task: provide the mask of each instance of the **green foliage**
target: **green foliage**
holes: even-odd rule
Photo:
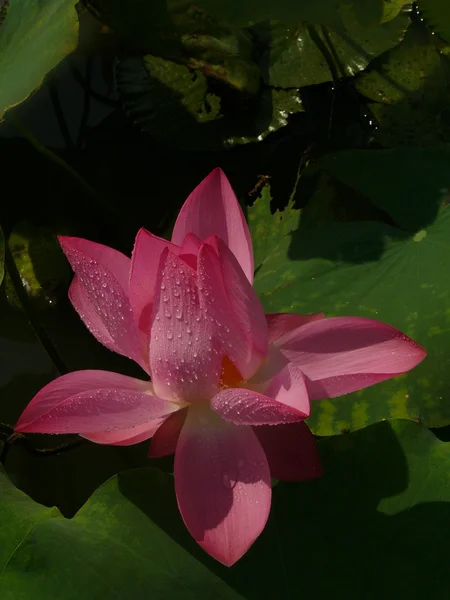
[[[442,357],[450,355],[450,330],[449,291],[446,278],[441,275],[449,270],[450,213],[448,206],[448,174],[450,167],[450,154],[445,150],[428,155],[425,151],[393,152],[357,151],[324,159],[323,166],[385,211],[395,220],[398,226],[394,227],[381,222],[339,223],[299,230],[281,240],[277,248],[267,256],[257,274],[255,284],[267,311],[309,313],[322,311],[329,315],[363,315],[391,324],[410,336],[427,349],[428,358],[410,373],[340,399],[315,402],[309,422],[316,434],[333,435],[345,430],[361,428],[383,419],[392,418],[418,419],[430,426],[438,427],[450,423],[450,376]]]
[[[76,47],[78,32],[78,18],[75,10],[76,0],[9,0],[9,6],[0,28],[0,121],[4,116],[6,111],[26,99],[34,90],[40,86],[48,72],[52,69],[69,53]]]
[[[288,26],[282,23],[274,23],[266,34],[271,39],[266,51],[269,67],[267,79],[271,85],[282,87],[299,87],[321,83],[356,74],[367,67],[371,59],[397,45],[403,37],[410,23],[408,15],[399,15],[385,23],[374,22],[362,24],[348,4],[341,4],[340,9],[340,23],[330,29],[324,26],[313,26],[302,22]]]
[[[291,202],[284,211],[276,210],[273,215],[270,208],[271,200],[270,187],[266,185],[262,188],[261,197],[257,198],[255,202],[248,212],[248,222],[252,237],[255,265],[255,269],[259,268],[266,258],[277,246],[286,235],[297,228],[300,214],[300,211],[293,208]]]
[[[237,106],[228,111],[218,89],[212,90],[208,84],[208,80],[200,70],[193,70],[184,65],[149,55],[122,59],[117,68],[117,80],[128,114],[142,129],[168,145],[184,149],[217,150],[264,139],[268,134],[286,125],[288,115],[302,111],[302,103],[296,90],[278,90],[266,87],[256,98],[235,98]],[[240,87],[236,79],[235,86]]]
[[[356,87],[359,92],[371,100],[370,109],[374,116],[379,127],[375,135],[376,140],[384,146],[425,145],[430,146],[450,140],[449,116],[450,88],[450,63],[442,48],[436,45],[436,39],[422,24],[416,23],[407,33],[403,42],[397,47],[374,62],[369,70],[357,79]]]
[[[440,36],[448,43],[450,43],[450,4],[445,0],[421,0],[419,3],[420,13]]]
[[[70,270],[59,246],[52,227],[39,227],[29,222],[25,221],[18,224],[11,233],[8,240],[8,246],[20,278],[23,287],[28,297],[41,309],[50,308],[57,299],[55,295],[61,291],[61,286],[66,288],[71,278]],[[20,307],[20,301],[17,296],[10,278],[7,279],[7,293],[13,306]],[[63,227],[58,232],[63,233]]]
[[[168,600],[179,597],[260,600],[271,600],[280,595],[314,594],[318,598],[347,595],[351,598],[382,596],[388,588],[390,597],[426,597],[430,579],[445,596],[450,590],[446,567],[446,548],[450,541],[448,528],[441,526],[448,520],[450,496],[448,473],[450,466],[450,447],[416,424],[398,421],[391,424],[382,423],[360,432],[321,441],[319,445],[325,470],[324,479],[301,484],[278,484],[273,492],[273,507],[267,528],[250,552],[230,570],[213,562],[190,538],[177,512],[172,476],[150,469],[135,470],[118,475],[99,488],[73,519],[67,521],[55,510],[37,505],[12,486],[4,473],[0,473],[0,567],[2,574],[0,589],[5,600],[56,597],[62,600],[103,598],[107,590],[113,591],[115,597],[142,599]],[[299,580],[298,562],[309,576]]]
[[[429,427],[450,425],[450,294],[447,274],[450,269],[450,13],[448,0],[420,0],[417,10],[403,0],[86,0],[75,7],[75,0],[0,0],[0,117],[39,87],[47,74],[77,45],[79,12],[84,43],[72,65],[81,65],[86,52],[98,51],[78,73],[80,132],[76,146],[51,152],[24,131],[38,152],[7,138],[1,144],[4,205],[1,220],[9,254],[5,268],[5,239],[0,234],[0,319],[0,452],[7,472],[0,467],[0,599],[9,600],[45,599],[74,600],[208,598],[224,600],[269,600],[310,595],[319,599],[410,598],[447,597],[450,591],[447,563],[450,509],[450,447],[411,419]],[[254,546],[231,570],[223,567],[199,549],[182,523],[174,493],[172,458],[148,462],[148,441],[131,447],[97,446],[74,436],[27,436],[10,440],[11,427],[35,393],[58,374],[79,369],[104,369],[141,377],[139,367],[102,347],[86,329],[66,298],[71,273],[54,234],[81,235],[130,253],[135,232],[142,225],[155,233],[167,232],[184,198],[217,164],[224,168],[241,200],[259,196],[247,210],[255,257],[255,286],[267,311],[366,316],[391,324],[424,346],[429,356],[412,372],[345,397],[315,402],[309,424],[318,435],[325,476],[319,481],[275,485],[269,524]],[[111,82],[112,62],[120,96],[103,97],[96,70]],[[103,102],[111,112],[100,124],[89,118],[90,106]],[[64,117],[53,97],[57,123],[64,130]],[[65,79],[58,99],[63,105]]]

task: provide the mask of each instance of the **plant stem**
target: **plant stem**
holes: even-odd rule
[[[64,362],[60,357],[43,326],[39,322],[26,292],[23,287],[21,278],[8,244],[5,244],[5,265],[18,298],[22,306],[26,316],[30,324],[36,335],[53,364],[56,369],[61,375],[67,373],[69,370]]]

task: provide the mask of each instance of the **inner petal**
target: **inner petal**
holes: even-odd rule
[[[219,387],[222,388],[236,387],[240,387],[244,380],[241,374],[235,365],[231,361],[227,356],[224,356],[222,363],[222,370],[220,376]]]

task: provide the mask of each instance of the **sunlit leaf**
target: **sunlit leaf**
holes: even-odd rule
[[[273,215],[271,211],[271,193],[270,186],[264,186],[262,190],[261,195],[248,210],[248,220],[252,238],[255,261],[255,268],[257,268],[262,264],[264,260],[285,236],[297,228],[301,211],[292,208],[292,203],[283,211],[276,210]]]
[[[255,278],[255,286],[267,311],[309,313],[322,311],[329,315],[366,316],[391,324],[419,342],[429,352],[426,360],[409,373],[339,399],[314,402],[310,424],[319,435],[331,435],[345,430],[356,429],[387,418],[419,419],[429,426],[442,426],[450,423],[450,375],[444,356],[450,356],[450,291],[444,274],[450,270],[449,152],[445,151],[427,153],[423,151],[397,152],[357,151],[336,159],[334,166],[332,156],[322,165],[391,216],[398,228],[379,222],[339,223],[297,231],[280,242],[277,248],[268,254]]]
[[[76,47],[78,34],[78,20],[75,8],[78,0],[9,0],[9,7],[0,29],[0,121],[8,109],[25,100],[42,82],[47,73],[52,69],[69,53]]]

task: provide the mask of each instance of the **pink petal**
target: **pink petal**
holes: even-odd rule
[[[305,315],[286,313],[270,313],[265,315],[267,321],[268,327],[269,343],[275,342],[283,335],[310,322],[322,319],[325,317],[324,313],[317,313]]]
[[[251,237],[244,215],[231,186],[222,169],[216,168],[206,177],[190,195],[182,207],[175,224],[172,236],[172,242],[180,246],[188,233],[193,233],[202,241],[213,235],[217,235],[228,247],[235,256],[249,281],[253,281],[254,264]]]
[[[128,296],[128,279],[131,260],[121,253],[106,246],[79,238],[59,236],[59,242],[75,273],[76,278],[69,295],[74,307],[86,325],[96,338],[108,348],[134,360],[147,370],[142,351],[142,347]]]
[[[258,369],[268,352],[268,337],[267,324],[261,303],[235,258],[224,243],[217,238],[211,238],[202,245],[198,255],[198,278],[201,304],[209,315],[214,324],[214,335],[224,351],[240,372],[245,380],[249,379]]]
[[[144,340],[145,345],[148,351],[151,325],[152,308],[161,256],[166,247],[170,249],[172,253],[178,254],[179,248],[167,241],[154,235],[142,228],[137,234],[131,260],[131,266],[129,286],[129,295],[131,304],[139,330]]]
[[[211,399],[211,409],[218,412],[222,418],[238,425],[274,425],[299,421],[310,415],[310,404],[305,381],[301,371],[289,363],[273,379],[267,389],[265,394],[248,389],[240,388],[230,388],[222,390]]]
[[[272,477],[285,481],[302,481],[321,477],[323,472],[315,438],[304,421],[284,425],[255,427],[254,430],[265,452],[269,465]]]
[[[371,319],[355,317],[336,317],[321,320],[307,324],[281,337],[277,342],[277,346],[287,359],[302,369],[306,377],[308,389],[311,399],[334,397],[349,393],[390,378],[410,370],[424,359],[426,352],[413,341],[395,328]]]
[[[197,270],[197,255],[202,243],[200,239],[194,234],[190,232],[185,238],[179,252],[180,257],[190,266],[195,270]]]
[[[94,337],[110,350],[120,353],[120,349],[112,338],[102,317],[93,303],[91,303],[83,285],[77,275],[74,276],[69,289],[68,295],[71,302],[78,314]]]
[[[81,436],[95,443],[120,446],[127,446],[136,444],[146,440],[152,437],[164,419],[156,419],[156,420],[128,429],[113,431],[92,433]]]
[[[186,526],[194,538],[206,552],[225,565],[230,567],[246,552],[263,530],[269,514],[271,499],[271,484],[269,468],[263,451],[252,429],[248,427],[239,427],[223,422],[218,416],[201,406],[195,404],[189,411],[177,445],[174,470],[176,491],[179,509]]]
[[[77,371],[61,376],[44,387],[31,401],[22,414],[15,428],[17,432],[94,434],[101,432],[113,432],[117,430],[127,430],[150,423],[156,419],[164,417],[179,409],[179,405],[169,402],[151,394],[151,383],[107,371]]]
[[[153,436],[148,456],[151,458],[156,458],[170,455],[175,453],[177,442],[186,418],[188,409],[184,409],[170,415],[159,427]]]
[[[222,355],[215,346],[212,334],[212,322],[206,319],[200,307],[195,272],[181,258],[176,256],[166,249],[163,255],[154,303],[154,314],[151,332],[150,361],[152,380],[156,394],[161,397],[182,401],[201,401],[210,398],[217,389],[222,360]]]

